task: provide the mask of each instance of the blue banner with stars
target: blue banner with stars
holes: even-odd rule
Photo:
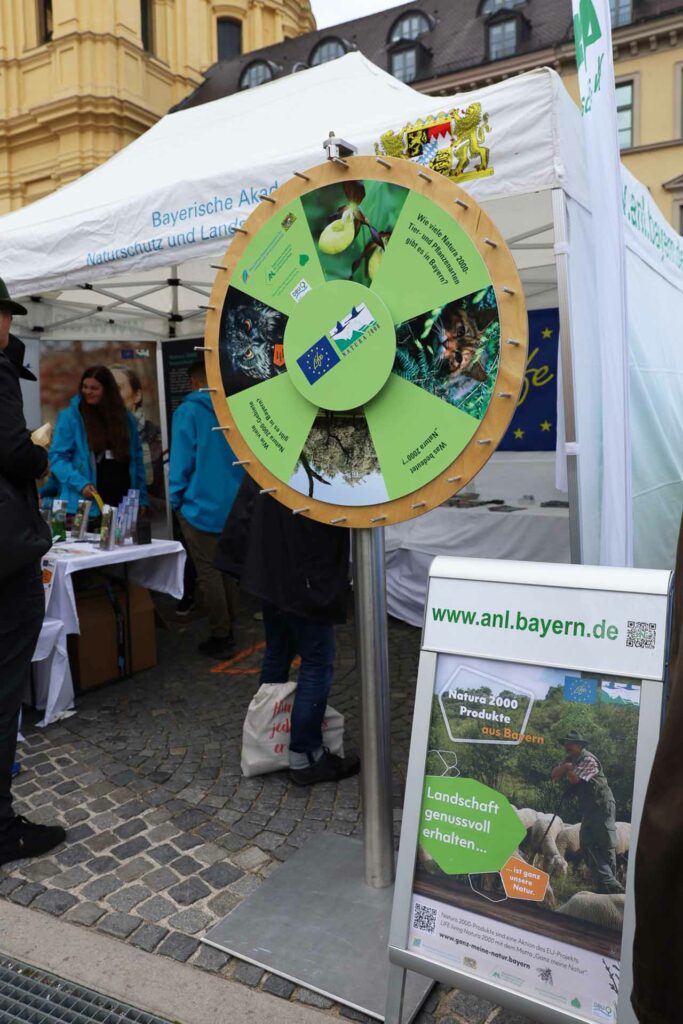
[[[556,446],[557,383],[558,359],[559,313],[557,309],[529,311],[529,338],[528,355],[525,376],[517,407],[510,425],[499,447],[502,451],[554,451]]]

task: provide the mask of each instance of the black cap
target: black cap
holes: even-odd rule
[[[18,371],[20,378],[30,381],[37,381],[37,378],[31,370],[24,366],[25,345],[19,338],[10,333],[8,343],[3,352],[9,359]]]
[[[581,734],[578,730],[572,728],[560,742],[563,744],[570,743],[578,743],[584,746],[588,745],[588,740],[584,737]]]
[[[27,309],[22,305],[16,302],[11,299],[7,288],[3,279],[0,277],[0,311],[8,312],[12,314],[23,315],[27,315]]]

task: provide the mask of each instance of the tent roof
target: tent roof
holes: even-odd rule
[[[3,241],[2,275],[18,297],[98,281],[135,270],[146,270],[222,254],[237,227],[260,201],[261,190],[274,188],[293,174],[324,159],[322,143],[332,129],[358,147],[359,153],[373,153],[381,135],[390,129],[400,133],[410,122],[480,103],[482,116],[488,115],[489,177],[475,175],[463,184],[480,201],[561,186],[584,202],[579,115],[554,72],[544,68],[462,96],[436,98],[419,93],[374,66],[358,52],[239,94],[169,115],[99,168],[34,204],[0,218]]]

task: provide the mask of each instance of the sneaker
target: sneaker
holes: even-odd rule
[[[175,608],[175,614],[178,616],[185,617],[192,613],[196,607],[196,602],[193,596],[184,595],[177,604]]]
[[[199,643],[196,650],[200,653],[219,660],[227,660],[234,654],[236,645],[232,636],[224,637],[212,637]]]
[[[323,755],[313,764],[304,769],[289,769],[289,779],[297,786],[307,786],[330,781],[336,782],[355,775],[360,771],[360,759],[357,755],[342,757],[330,753],[326,748]]]
[[[0,835],[0,864],[44,854],[65,841],[66,835],[65,830],[60,826],[46,826],[32,823],[22,816],[16,816],[7,830]]]

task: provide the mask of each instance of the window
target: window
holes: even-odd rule
[[[229,18],[218,18],[217,23],[217,57],[219,61],[227,60],[241,53],[241,25],[239,22]]]
[[[335,38],[328,38],[319,43],[313,50],[310,57],[310,65],[313,66],[319,65],[342,56],[346,53],[346,48],[340,40]]]
[[[38,44],[41,45],[51,41],[53,37],[53,23],[52,0],[38,0],[38,36],[39,34]]]
[[[143,49],[151,55],[154,51],[153,26],[153,0],[141,0],[140,4],[141,26],[141,36]]]
[[[431,26],[430,22],[426,16],[419,12],[414,12],[406,15],[400,18],[392,27],[389,38],[389,42],[393,43],[406,40],[413,41],[423,34],[431,30]]]
[[[264,61],[256,61],[249,65],[242,74],[240,81],[240,89],[247,89],[256,87],[272,79],[273,73],[272,69],[268,63]]]
[[[517,48],[517,19],[511,18],[488,26],[488,50],[489,60],[497,60],[514,55]]]
[[[612,27],[614,28],[629,24],[632,20],[632,0],[610,0],[610,10]]]
[[[394,52],[390,56],[390,73],[399,80],[405,83],[409,83],[415,80],[417,76],[417,49],[412,47]]]
[[[619,149],[631,148],[634,144],[634,82],[630,81],[616,83],[617,117]]]
[[[683,202],[678,204],[677,213],[677,229],[679,234],[683,236]]]
[[[500,10],[512,8],[525,2],[525,0],[483,0],[480,9],[480,15],[490,15]]]

